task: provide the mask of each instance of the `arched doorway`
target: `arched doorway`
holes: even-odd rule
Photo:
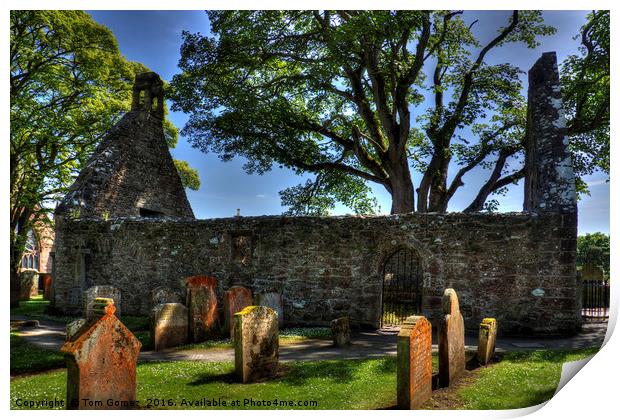
[[[383,270],[382,309],[381,325],[382,327],[399,325],[409,316],[421,313],[422,290],[422,278],[419,255],[414,251],[406,248],[402,248],[389,256],[385,262]]]

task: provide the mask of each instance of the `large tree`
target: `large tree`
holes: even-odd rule
[[[521,94],[520,69],[508,63],[491,65],[486,59],[491,51],[513,43],[523,43],[532,48],[538,45],[535,37],[555,31],[543,23],[540,11],[514,11],[492,37],[481,43],[473,34],[476,21],[456,11],[210,11],[211,35],[185,33],[179,65],[183,72],[172,79],[174,106],[191,115],[184,132],[193,144],[206,152],[217,152],[224,161],[238,155],[247,158],[246,170],[262,172],[277,164],[316,175],[315,179],[282,192],[283,203],[294,213],[323,213],[338,200],[361,212],[372,210],[369,183],[381,184],[392,196],[392,213],[419,211],[444,211],[468,172],[482,165],[490,173],[466,211],[481,211],[491,194],[500,193],[524,176],[522,157],[526,109]],[[412,170],[422,175],[418,186],[412,182]],[[459,168],[450,180],[448,172],[451,164]],[[432,105],[425,109],[424,98],[431,98]]]
[[[58,198],[66,191],[100,139],[131,105],[131,88],[135,74],[147,70],[142,64],[127,61],[120,53],[115,38],[108,29],[96,23],[87,13],[79,11],[12,11],[10,17],[10,64],[10,107],[11,123],[10,146],[10,197],[11,277],[16,275],[27,238],[28,233],[36,223],[51,223],[47,216]],[[166,137],[169,147],[174,147],[178,137],[177,131],[170,121],[164,120]],[[180,171],[196,186],[196,173],[182,161]]]

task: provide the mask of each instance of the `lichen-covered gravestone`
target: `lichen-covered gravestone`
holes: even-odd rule
[[[333,341],[335,346],[340,347],[344,347],[350,345],[351,342],[350,337],[350,325],[348,317],[341,317],[331,321],[331,329]]]
[[[430,323],[424,316],[411,316],[406,319],[401,327],[397,340],[397,404],[400,409],[417,409],[432,396],[432,328]]]
[[[440,323],[438,330],[439,364],[439,385],[445,387],[449,386],[461,376],[465,369],[464,330],[464,323],[463,318],[460,312],[458,297],[454,289],[449,288],[444,291],[442,299],[442,307],[444,316]]]
[[[38,289],[39,275],[38,271],[34,270],[27,269],[20,272],[19,275],[20,284],[20,288],[19,301],[28,301],[29,299],[38,295]]]
[[[256,305],[261,306],[265,306],[273,309],[277,313],[278,317],[279,327],[283,327],[284,321],[283,302],[281,294],[276,292],[264,292],[256,295],[255,297]]]
[[[224,322],[225,330],[229,332],[229,336],[234,339],[234,317],[236,313],[241,311],[245,308],[253,305],[252,292],[247,288],[240,286],[234,286],[225,292],[223,297],[224,317]]]
[[[497,331],[497,322],[495,318],[484,318],[481,323],[479,329],[479,339],[477,351],[477,359],[481,365],[487,365],[494,355]]]
[[[256,381],[273,376],[277,373],[279,353],[278,322],[277,315],[273,309],[261,306],[249,306],[234,315],[235,371],[237,378],[244,383]]]
[[[156,288],[151,291],[151,307],[155,307],[157,305],[168,303],[181,303],[179,296],[175,291],[168,287],[164,286],[161,286]]]
[[[67,340],[61,348],[67,364],[67,409],[107,409],[134,408],[136,397],[136,364],[141,345],[139,341],[120,321],[115,315],[115,308],[113,300],[99,298],[93,304],[93,314],[97,318],[89,322],[82,320],[68,328]],[[92,404],[99,400],[102,404]]]
[[[151,312],[151,335],[153,342],[155,352],[156,351],[185,344],[188,342],[188,309],[182,303],[163,303],[155,306]]]
[[[186,297],[186,305],[189,311],[189,338],[194,342],[200,342],[215,336],[219,325],[218,322],[217,299],[216,290],[217,281],[215,277],[197,275],[186,279],[187,296]]]
[[[84,292],[83,301],[83,316],[89,321],[96,317],[93,311],[93,305],[96,298],[108,298],[114,301],[116,309],[116,316],[120,318],[121,314],[121,291],[116,287],[109,285],[97,285],[91,287]]]

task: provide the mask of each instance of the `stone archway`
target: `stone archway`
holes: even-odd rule
[[[423,279],[420,255],[415,251],[406,247],[402,247],[393,252],[385,259],[382,270],[382,278],[381,327],[395,326],[399,325],[409,316],[421,313],[423,286]]]

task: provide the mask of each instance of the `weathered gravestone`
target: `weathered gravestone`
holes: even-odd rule
[[[236,377],[244,383],[257,381],[261,379],[271,377],[276,374],[278,365],[279,332],[277,315],[273,309],[261,306],[249,306],[234,315],[235,368]]]
[[[481,323],[479,329],[479,338],[477,352],[477,359],[481,365],[487,365],[494,355],[497,331],[497,322],[495,318],[484,318]]]
[[[121,291],[116,287],[109,285],[97,285],[91,287],[84,292],[83,299],[83,315],[88,322],[96,317],[93,311],[93,305],[96,298],[109,298],[113,300],[116,308],[116,316],[121,317]]]
[[[335,346],[340,347],[344,347],[350,345],[351,342],[350,337],[350,325],[348,317],[341,317],[331,321],[331,329],[333,341]]]
[[[402,325],[397,340],[397,406],[402,409],[417,409],[432,396],[432,328],[430,323],[424,316],[411,316],[406,319]]]
[[[275,292],[265,292],[255,295],[255,302],[257,306],[265,306],[273,309],[277,313],[278,319],[279,327],[283,327],[284,319],[283,305],[282,294]]]
[[[44,296],[44,300],[51,301],[53,292],[52,285],[52,275],[48,273],[42,273],[38,276],[40,276],[43,286]]]
[[[218,321],[217,300],[216,289],[217,281],[214,277],[198,275],[186,279],[186,287],[187,291],[186,300],[186,305],[189,311],[189,338],[194,342],[200,342],[217,335]]]
[[[155,306],[151,312],[151,334],[155,352],[167,348],[179,346],[188,342],[188,309],[180,303],[163,303]]]
[[[38,295],[38,289],[39,275],[38,271],[27,269],[29,270],[24,270],[19,273],[19,280],[20,286],[19,301],[28,301],[29,299]]]
[[[223,301],[224,313],[224,322],[225,330],[229,332],[229,336],[234,339],[234,317],[236,313],[241,311],[245,308],[253,305],[252,292],[247,288],[240,286],[233,286],[224,293]]]
[[[93,314],[100,317],[89,322],[82,320],[73,323],[67,330],[67,340],[61,348],[67,364],[67,409],[108,409],[135,408],[136,392],[136,364],[141,345],[139,341],[120,321],[115,315],[115,308],[112,299],[98,299],[93,304]],[[93,404],[93,401],[102,401],[101,405]]]
[[[156,288],[151,291],[151,307],[167,303],[181,303],[180,297],[175,291],[168,287],[164,286],[161,286]]]
[[[464,321],[459,309],[459,304],[457,295],[454,289],[449,288],[444,291],[442,302],[442,307],[444,316],[440,323],[438,330],[439,364],[439,382],[440,386],[450,386],[464,372],[465,368],[464,331]]]

